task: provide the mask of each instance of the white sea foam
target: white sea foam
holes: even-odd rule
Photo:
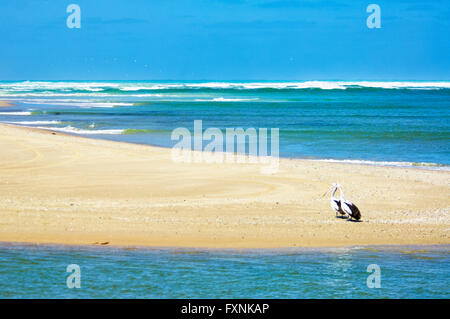
[[[185,87],[192,88],[235,89],[262,89],[266,88],[279,89],[306,89],[310,88],[327,89],[346,89],[350,87],[382,88],[387,89],[412,88],[410,89],[446,88],[450,88],[450,82],[384,82],[362,81],[306,81],[304,82],[233,82],[216,82],[194,83],[168,84],[164,88],[181,88]],[[163,85],[154,88],[164,87]]]
[[[0,112],[0,115],[4,115],[17,116],[26,116],[31,115],[31,112]]]
[[[137,91],[141,90],[152,89],[153,87],[154,86],[149,87],[145,86],[131,86],[129,87],[124,87],[118,88],[122,91]]]
[[[248,99],[238,98],[229,98],[217,97],[219,98],[205,99],[196,99],[193,101],[202,102],[212,102],[210,101],[217,102],[232,102],[251,101],[255,101],[259,99],[257,98]]]
[[[22,93],[9,93],[4,91],[0,91],[0,96],[2,99],[13,100],[20,100],[18,99],[12,99],[10,98],[31,97],[29,98],[50,97],[62,98],[67,97],[67,98],[76,97],[87,97],[97,98],[108,97],[106,98],[115,97],[119,97],[123,98],[124,95],[108,93],[81,93],[77,92],[69,93],[60,93],[44,92]],[[127,94],[126,97],[175,97],[171,94],[147,93],[141,94],[137,93],[138,94]]]
[[[133,83],[81,82],[34,82],[26,81],[24,82],[18,82],[0,83],[0,95],[5,96],[122,96],[113,92],[101,92],[110,89],[117,89],[123,92],[131,92],[135,94],[142,90],[182,89],[187,88],[191,88],[200,89],[204,88],[217,89],[263,89],[267,88],[278,89],[321,89],[325,90],[334,89],[344,89],[357,87],[368,88],[399,89],[413,89],[418,90],[441,89],[450,89],[450,82],[442,81],[350,81],[308,81],[274,82],[212,82],[194,83],[190,82],[168,83],[157,83],[137,82]],[[71,90],[83,90],[88,92],[71,92]]]
[[[22,81],[24,82],[0,83],[0,88],[5,88],[10,90],[21,91],[28,91],[50,89],[62,89],[60,90],[69,89],[75,89],[91,91],[95,92],[98,91],[103,90],[104,87],[111,88],[117,88],[122,84],[116,83],[88,82],[56,82],[34,81]]]
[[[28,121],[10,122],[4,122],[8,124],[25,125],[46,125],[61,124],[61,122],[59,121],[53,120],[51,121]]]
[[[89,135],[118,135],[123,134],[125,130],[121,129],[99,130],[85,130],[77,128],[70,126],[66,126],[68,127],[37,127],[37,128],[46,130],[63,132],[68,133],[76,134]]]
[[[335,163],[359,164],[366,165],[384,166],[401,167],[405,167],[412,168],[410,167],[418,168],[422,168],[435,170],[439,170],[450,171],[450,165],[444,165],[435,163],[415,162],[406,162],[384,161],[357,160],[343,159],[345,160],[327,159],[310,159],[312,161]]]
[[[112,102],[96,102],[77,100],[79,101],[61,100],[24,100],[23,103],[30,104],[42,104],[51,105],[70,106],[74,106],[84,108],[112,108],[118,106],[132,106],[134,103]]]
[[[0,96],[4,99],[10,99],[10,97],[112,97],[116,96],[119,97],[122,95],[117,95],[106,93],[81,93],[77,92],[67,93],[52,93],[57,91],[46,92],[42,92],[20,93],[9,93],[4,91],[0,91]]]

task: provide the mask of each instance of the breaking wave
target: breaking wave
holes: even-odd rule
[[[400,167],[411,168],[411,167],[428,169],[441,170],[450,171],[450,166],[448,165],[435,163],[419,162],[405,162],[383,161],[356,160],[346,159],[341,160],[333,159],[307,159],[309,160],[319,162],[337,163],[358,164],[364,165],[385,166]]]
[[[349,89],[354,90],[381,89],[385,90],[400,89],[423,90],[443,90],[450,89],[450,82],[440,81],[441,82],[431,81],[426,82],[410,81],[321,81],[275,82],[204,82],[200,83],[192,82],[167,83],[137,82],[133,83],[127,82],[45,82],[25,81],[23,82],[0,82],[0,96],[9,97],[17,97],[32,96],[36,97],[45,96],[53,97],[88,96],[154,96],[158,92],[196,92],[203,91],[207,92],[214,91],[261,91],[305,90],[345,90]],[[109,104],[104,107],[111,106]]]

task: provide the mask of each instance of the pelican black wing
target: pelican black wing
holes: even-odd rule
[[[361,218],[361,214],[360,211],[357,206],[352,203],[351,205],[348,205],[352,213],[352,217],[358,220]]]

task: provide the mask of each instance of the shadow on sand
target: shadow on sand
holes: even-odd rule
[[[347,222],[353,222],[357,223],[364,222],[362,220],[348,219],[347,218]]]

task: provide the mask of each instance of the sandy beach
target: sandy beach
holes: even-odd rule
[[[260,174],[260,164],[181,164],[172,162],[169,149],[91,139],[1,124],[0,129],[0,241],[12,242],[113,245],[205,247],[214,248],[256,248],[373,245],[383,244],[450,244],[450,172],[427,170],[331,163],[302,160],[281,159],[279,173],[270,175]],[[329,204],[329,198],[321,195],[336,181],[343,185],[346,197],[358,205],[362,213],[363,222],[355,223],[335,218]]]

